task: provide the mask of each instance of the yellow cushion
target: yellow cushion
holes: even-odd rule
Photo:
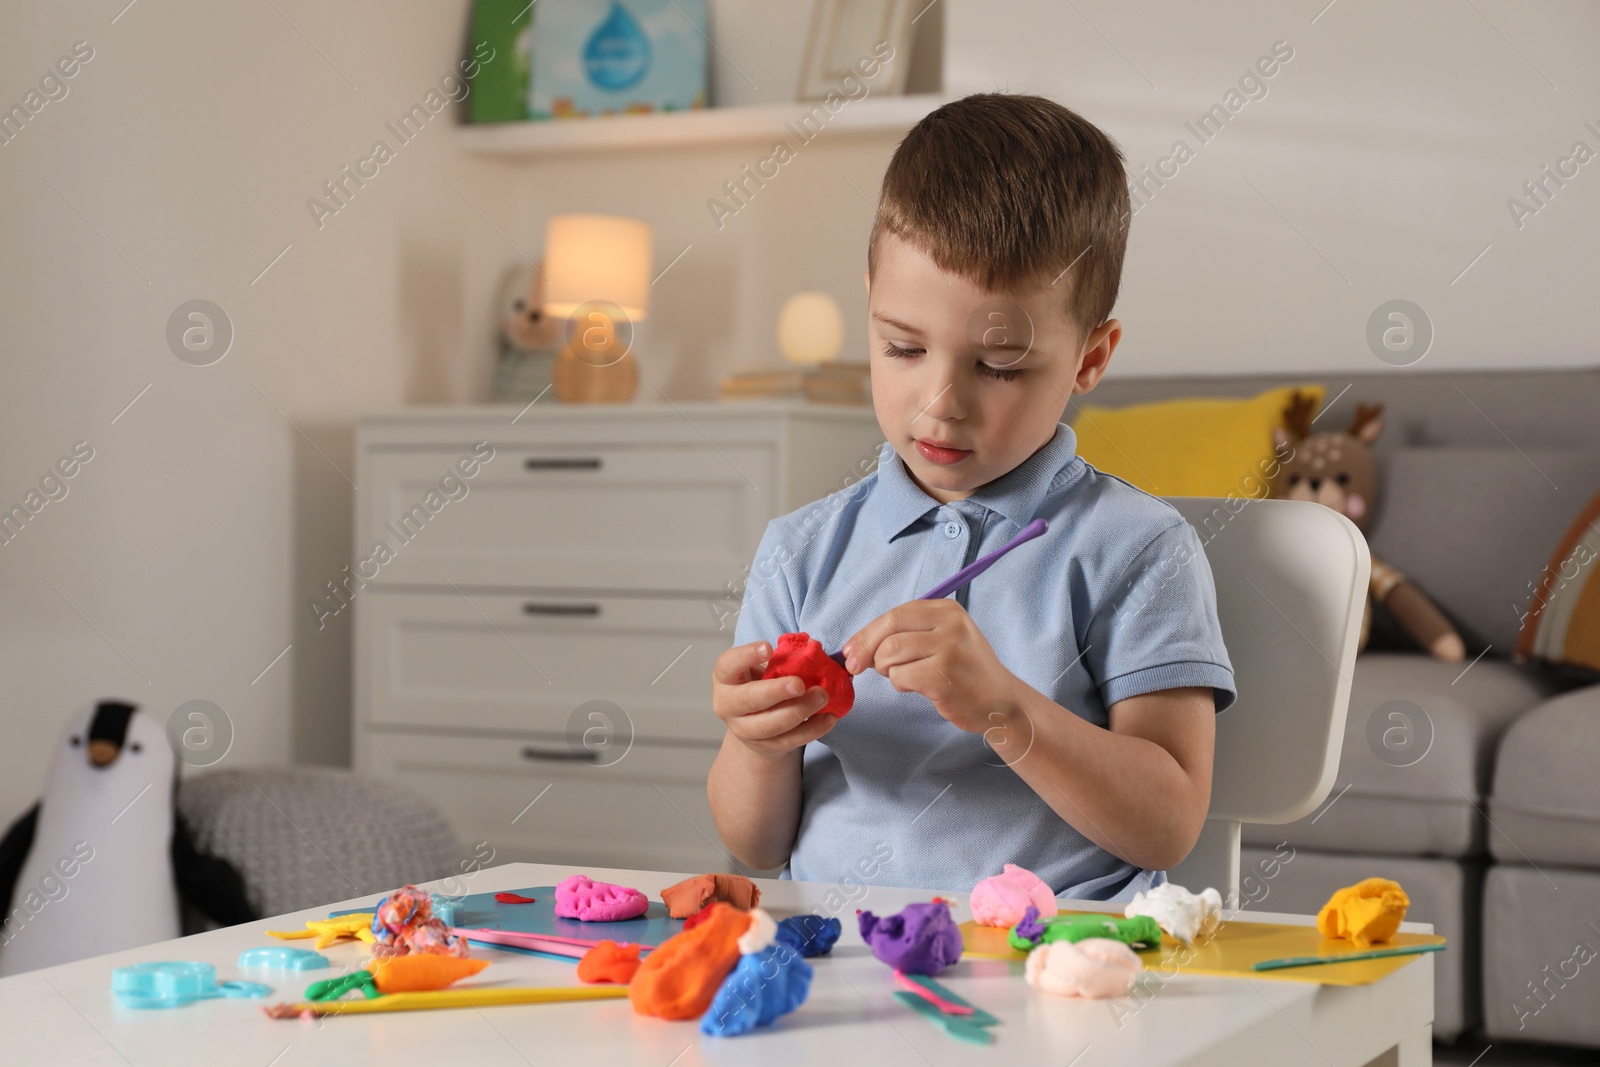
[[[1148,492],[1159,496],[1266,496],[1268,476],[1275,470],[1271,429],[1282,426],[1282,414],[1296,388],[1311,395],[1319,408],[1326,388],[1314,383],[1271,390],[1250,398],[1189,398],[1114,409],[1083,404],[1074,423],[1078,454],[1099,470],[1115,475]]]

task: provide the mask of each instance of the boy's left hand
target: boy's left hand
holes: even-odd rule
[[[930,701],[941,716],[966,732],[981,733],[995,725],[989,714],[997,701],[1006,699],[1019,679],[1001,664],[989,643],[965,608],[953,598],[911,601],[890,609],[849,638],[842,647],[852,676],[871,666],[901,692],[916,692]]]

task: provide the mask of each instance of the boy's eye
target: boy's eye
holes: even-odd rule
[[[994,367],[980,361],[976,365],[978,373],[982,376],[1001,381],[1012,381],[1024,375],[1024,369],[1007,369]],[[891,342],[884,342],[884,354],[890,358],[909,358],[923,353],[924,349],[902,347]]]
[[[997,368],[980,361],[977,365],[980,374],[1001,381],[1011,381],[1023,376],[1024,370],[1020,369],[1007,369]]]

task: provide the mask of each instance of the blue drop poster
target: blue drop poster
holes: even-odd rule
[[[702,108],[707,105],[707,0],[566,0],[535,5],[527,113],[531,119],[579,118],[618,114],[641,114]]]

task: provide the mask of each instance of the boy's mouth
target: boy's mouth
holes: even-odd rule
[[[924,439],[915,439],[915,443],[918,453],[931,462],[943,465],[951,465],[961,462],[972,454],[972,450],[955,448],[928,441]]]

